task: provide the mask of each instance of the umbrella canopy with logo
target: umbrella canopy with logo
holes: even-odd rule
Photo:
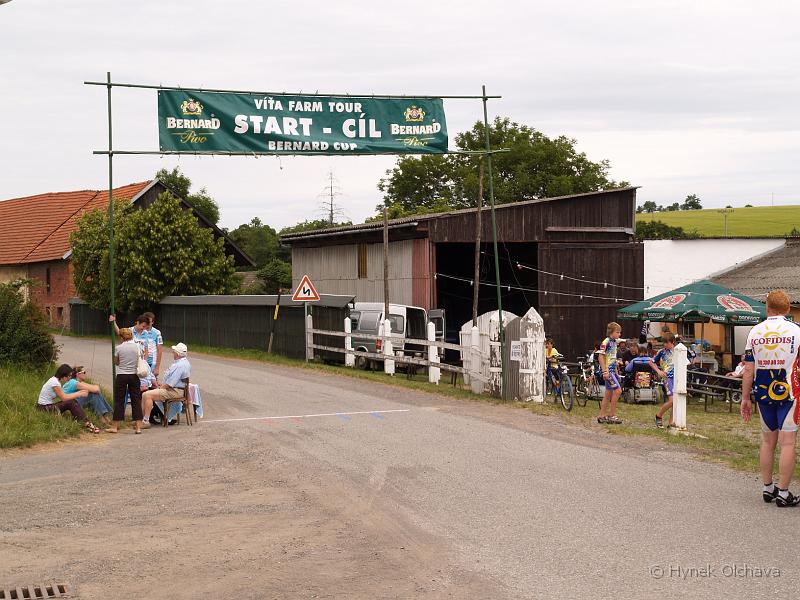
[[[766,318],[765,305],[756,300],[707,280],[701,280],[626,307],[618,311],[618,319],[647,320],[665,322],[712,322],[731,325],[755,325]]]

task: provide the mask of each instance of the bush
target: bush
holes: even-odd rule
[[[21,291],[22,287],[33,282],[19,280],[8,284],[0,284],[0,364],[12,364],[43,367],[53,362],[57,356],[57,347],[54,339],[48,330],[45,316],[36,304],[25,301]]]

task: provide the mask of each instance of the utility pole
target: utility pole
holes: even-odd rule
[[[346,218],[343,212],[336,203],[336,197],[342,195],[341,190],[332,171],[328,172],[328,182],[321,193],[317,196],[320,198],[320,208],[326,221],[333,227],[338,219],[340,222]]]
[[[728,238],[728,214],[734,212],[734,208],[723,208],[716,211],[723,214],[724,220],[724,237]]]
[[[386,205],[384,205],[383,212],[383,241],[384,263],[384,320],[389,319],[389,254],[388,229],[388,209]]]
[[[481,246],[482,212],[483,185],[484,179],[484,162],[482,156],[479,165],[479,188],[477,200],[475,235],[474,275],[473,282],[473,299],[472,318],[473,326],[477,326],[477,318],[479,297],[480,279]]]

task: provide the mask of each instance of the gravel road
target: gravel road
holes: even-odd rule
[[[800,508],[782,510],[761,501],[758,477],[701,462],[656,440],[610,436],[597,427],[579,428],[513,408],[447,398],[326,374],[191,353],[193,377],[203,391],[205,418],[194,427],[153,428],[136,437],[128,431],[33,449],[0,453],[0,589],[48,581],[66,582],[78,598],[555,598],[767,598],[799,587],[800,559],[794,552]],[[87,365],[94,380],[110,384],[110,349],[107,342],[59,337],[63,361]]]

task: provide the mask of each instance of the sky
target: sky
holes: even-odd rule
[[[489,102],[489,117],[504,116],[553,136],[568,135],[591,160],[610,160],[610,177],[640,186],[637,199],[667,205],[696,193],[706,207],[783,204],[800,204],[800,37],[796,34],[800,5],[784,1],[761,4],[735,1],[639,2],[449,1],[359,2],[209,1],[11,0],[0,7],[0,200],[54,191],[108,188],[108,159],[91,151],[108,149],[106,89],[82,83],[105,80],[107,70],[117,82],[175,86],[341,94],[478,95],[484,83],[488,93],[503,97]],[[396,160],[390,156],[322,157],[264,157],[118,156],[114,160],[114,185],[151,179],[159,168],[178,167],[220,203],[221,225],[232,229],[256,216],[276,229],[321,216],[320,198],[333,172],[342,214],[357,223],[372,215],[383,198],[376,185]],[[113,138],[117,150],[158,150],[156,90],[113,89]],[[445,109],[452,148],[454,134],[468,129],[483,116],[480,100],[446,100]]]

